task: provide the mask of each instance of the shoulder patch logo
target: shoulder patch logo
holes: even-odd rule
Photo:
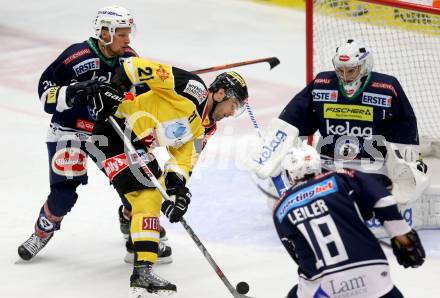
[[[159,67],[156,71],[156,75],[163,81],[165,81],[168,77],[169,79],[170,74],[164,69],[162,65],[159,65]]]
[[[67,65],[68,64],[74,60],[84,55],[92,53],[91,52],[91,50],[87,48],[78,51],[74,53],[68,57],[63,61],[63,64]]]
[[[336,90],[329,90],[313,89],[312,92],[313,101],[318,101],[322,102],[326,101],[331,102],[336,102],[338,97],[338,91]]]
[[[100,60],[97,58],[92,58],[83,61],[73,66],[73,69],[77,77],[80,75],[92,70],[96,70],[100,69]]]
[[[195,80],[189,80],[183,92],[188,94],[196,98],[199,104],[200,104],[206,100],[208,93],[205,86],[200,82]]]
[[[387,95],[372,93],[364,92],[362,96],[362,103],[365,104],[382,107],[387,107],[387,108],[391,107],[392,99],[391,95]]]

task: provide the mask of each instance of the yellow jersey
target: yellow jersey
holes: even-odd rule
[[[171,157],[170,161],[166,165],[165,171],[177,172],[182,175],[188,180],[189,176],[201,150],[206,127],[211,124],[207,115],[208,89],[200,77],[182,69],[136,57],[124,60],[123,66],[126,74],[133,85],[145,84],[146,92],[137,96],[132,100],[126,100],[120,104],[115,116],[124,119],[139,140],[154,140],[160,146],[166,146]]]

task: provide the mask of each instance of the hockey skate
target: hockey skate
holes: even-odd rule
[[[129,238],[130,228],[130,220],[126,214],[125,215],[123,209],[124,211],[123,205],[121,205],[118,210],[120,226],[120,230],[122,234],[124,239],[128,239]]]
[[[136,262],[134,266],[133,273],[130,278],[130,286],[129,297],[134,298],[139,298],[159,296],[164,296],[176,294],[177,290],[176,285],[173,284],[153,273],[152,264],[149,262]]]
[[[37,253],[43,249],[53,236],[53,233],[49,236],[46,238],[41,238],[34,233],[22,244],[22,245],[18,247],[18,253],[21,259],[27,261],[31,260]]]
[[[158,258],[156,264],[168,264],[173,262],[172,255],[172,251],[171,247],[167,245],[163,242],[159,242]],[[124,258],[124,262],[131,264],[133,264],[135,256],[133,246],[131,239],[128,239],[126,243],[126,248],[127,252]]]
[[[128,212],[124,212],[124,210],[123,205],[121,205],[118,210],[120,226],[120,230],[123,235],[124,240],[129,238],[130,228],[130,221],[129,217]],[[163,241],[167,241],[168,239],[166,235],[166,231],[161,225],[160,227],[160,240]]]

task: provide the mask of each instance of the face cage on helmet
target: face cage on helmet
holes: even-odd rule
[[[135,35],[136,30],[136,26],[134,22],[130,24],[130,22],[129,21],[125,22],[128,24],[122,24],[124,25],[118,24],[115,20],[111,20],[109,25],[101,25],[99,30],[96,31],[96,35],[98,39],[106,45],[111,45],[109,44],[113,43],[114,37],[116,33],[116,29],[121,28],[121,29],[126,28],[131,29],[130,36],[132,39]],[[107,28],[109,32],[110,37],[110,41],[109,42],[105,42],[101,37],[102,30],[103,28]]]
[[[230,88],[225,91],[224,101],[225,100],[236,99],[233,118],[236,118],[240,116],[244,112],[246,108],[247,98],[244,99],[238,95],[237,96],[237,92],[232,88]]]

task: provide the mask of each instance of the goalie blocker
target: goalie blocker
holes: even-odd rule
[[[259,142],[251,154],[249,158],[244,161],[246,168],[255,173],[259,178],[264,179],[279,175],[281,170],[280,167],[282,160],[287,153],[289,149],[297,145],[299,132],[297,128],[278,118],[273,118],[259,140]]]

